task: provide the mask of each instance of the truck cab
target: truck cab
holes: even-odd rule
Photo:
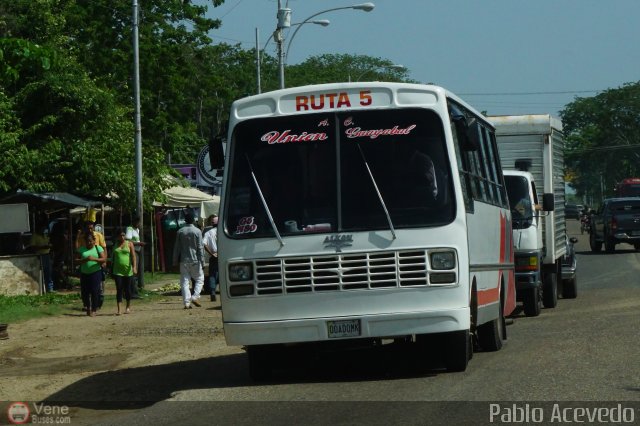
[[[552,194],[548,197],[543,197],[543,205],[539,203],[538,196],[533,175],[526,171],[504,170],[505,183],[512,215],[512,221],[515,261],[516,291],[517,300],[522,302],[526,316],[536,316],[540,314],[540,306],[539,302],[542,291],[543,276],[542,267],[544,256],[543,232],[542,217],[544,211],[552,211],[554,207]]]

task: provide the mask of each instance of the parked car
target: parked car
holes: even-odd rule
[[[580,210],[576,204],[566,204],[565,207],[565,218],[568,219],[574,219],[578,220],[580,217]]]
[[[591,250],[599,253],[604,243],[606,251],[611,252],[615,251],[616,244],[623,243],[632,244],[636,250],[640,250],[640,197],[629,197],[627,198],[617,198],[605,199],[601,207],[591,216],[590,244]]]

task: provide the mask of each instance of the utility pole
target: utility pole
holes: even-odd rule
[[[260,94],[261,92],[261,54],[259,42],[259,30],[256,26],[255,32],[256,54],[256,58],[257,86],[257,93]]]
[[[287,7],[283,8],[281,4],[282,0],[278,0],[278,15],[277,13],[278,24],[274,35],[274,39],[277,44],[278,49],[279,67],[279,75],[280,89],[285,89],[285,81],[284,72],[285,62],[284,39],[283,29],[291,27],[291,10]]]
[[[137,213],[139,220],[140,240],[144,241],[143,222],[144,224],[143,199],[142,170],[142,147],[141,128],[140,95],[139,50],[138,15],[138,4],[137,0],[133,0],[133,17],[132,21],[133,37],[134,75],[135,124],[135,167],[136,189]],[[140,288],[144,285],[144,261],[143,250],[140,250],[140,262],[139,281]]]

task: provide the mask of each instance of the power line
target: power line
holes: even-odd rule
[[[458,95],[463,96],[506,96],[539,95],[547,95],[566,94],[589,93],[597,93],[603,90],[581,90],[579,91],[556,91],[534,92],[508,92],[486,93],[457,93]]]

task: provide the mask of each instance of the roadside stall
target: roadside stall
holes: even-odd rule
[[[0,294],[7,295],[40,294],[45,293],[41,255],[29,250],[29,242],[37,220],[47,223],[48,236],[51,246],[50,255],[52,259],[54,282],[58,279],[63,279],[67,271],[73,269],[73,247],[72,243],[73,229],[71,214],[72,208],[81,207],[88,209],[100,206],[102,202],[85,199],[72,194],[59,192],[51,193],[37,193],[26,191],[19,191],[0,200],[0,213],[4,219],[0,225]]]
[[[201,229],[206,218],[213,214],[218,214],[220,200],[219,196],[212,195],[191,187],[171,187],[162,192],[166,198],[166,202],[154,202],[154,226],[157,236],[158,267],[163,272],[172,272],[172,256],[176,233],[179,228],[185,225],[184,219],[186,210],[190,209],[194,211]]]

